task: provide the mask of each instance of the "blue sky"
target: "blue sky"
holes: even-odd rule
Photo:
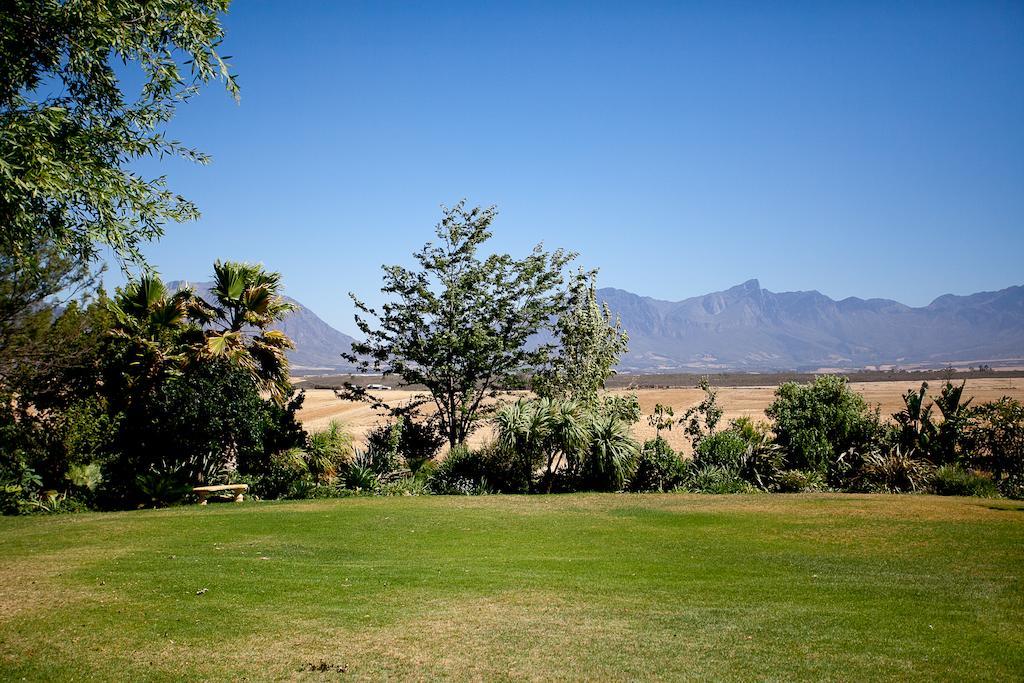
[[[258,261],[283,273],[287,291],[342,331],[353,332],[349,289],[375,302],[383,263],[408,262],[410,253],[431,237],[441,203],[497,204],[494,248],[521,255],[537,242],[579,251],[583,265],[600,268],[600,284],[672,300],[725,288],[756,276],[770,290],[817,289],[833,297],[886,297],[921,306],[940,294],[996,289],[1024,282],[1024,6],[1022,2],[636,3],[425,3],[237,2],[226,18],[225,54],[230,54],[243,91],[240,105],[215,87],[179,111],[171,133],[214,156],[212,165],[200,168],[177,161],[141,165],[142,170],[167,174],[173,189],[198,202],[204,217],[197,223],[168,227],[165,239],[146,248],[147,257],[167,279],[207,280],[214,258]]]

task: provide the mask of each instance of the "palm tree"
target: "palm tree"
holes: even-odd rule
[[[205,356],[226,358],[248,372],[260,388],[268,392],[277,401],[282,401],[290,388],[288,360],[284,352],[295,347],[293,343],[282,331],[269,329],[295,308],[279,294],[281,277],[279,273],[265,271],[262,265],[218,260],[214,265],[214,284],[210,291],[213,302],[207,302],[195,296],[188,314],[203,326],[205,333],[201,353]]]
[[[185,289],[171,294],[159,277],[154,274],[146,274],[124,286],[107,305],[115,320],[110,335],[124,341],[127,365],[132,371],[122,378],[131,386],[141,381],[152,381],[165,374],[177,372],[186,359],[186,347],[188,340],[188,311],[194,295],[191,290]]]

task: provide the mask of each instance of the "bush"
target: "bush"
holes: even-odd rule
[[[915,492],[926,489],[934,470],[933,465],[917,456],[912,452],[905,453],[898,447],[884,452],[874,451],[863,456],[861,465],[852,477],[851,488],[862,491],[896,493]]]
[[[590,427],[589,446],[572,470],[581,488],[602,491],[620,491],[636,472],[639,445],[632,439],[627,425],[617,417],[601,415],[593,419]]]
[[[153,503],[153,492],[159,488],[171,494],[172,489],[157,481],[161,477],[173,479],[172,471],[189,472],[197,477],[187,482],[193,485],[211,483],[203,474],[209,469],[220,469],[237,465],[241,472],[259,475],[269,459],[267,436],[288,431],[288,424],[271,431],[269,425],[275,417],[288,421],[295,419],[292,413],[272,409],[272,402],[262,398],[248,373],[224,361],[211,361],[192,365],[183,375],[166,378],[143,395],[136,397],[126,409],[117,438],[117,456],[104,470],[104,489],[110,502],[115,505],[137,502]],[[215,459],[209,467],[195,468],[197,461]]]
[[[849,388],[847,379],[839,376],[823,376],[808,384],[788,382],[780,386],[775,393],[776,398],[765,412],[771,421],[776,440],[786,454],[786,469],[813,470],[825,473],[834,461],[851,449],[868,452],[879,446],[883,431],[878,410],[872,411],[861,396]]]
[[[720,494],[749,493],[755,491],[754,487],[740,477],[739,473],[732,468],[711,465],[700,467],[692,466],[681,488],[687,491],[695,493]]]
[[[696,468],[714,467],[730,469],[738,472],[742,466],[749,444],[739,433],[730,429],[714,433],[700,440],[694,452],[694,464]]]
[[[665,439],[660,436],[646,442],[638,455],[635,472],[628,485],[628,489],[635,492],[656,491],[660,492],[672,490],[682,482],[685,469],[683,462]]]
[[[487,491],[507,493],[529,493],[534,477],[526,461],[515,453],[504,448],[497,442],[487,442],[473,452],[479,463],[479,480],[482,487]]]
[[[1011,499],[1020,500],[1024,499],[1024,477],[1009,477],[999,482],[999,490],[1003,496]]]
[[[22,453],[17,451],[12,453],[4,453],[0,462],[0,513],[7,515],[25,514],[31,511],[32,506],[31,502],[41,493],[42,480],[26,463]]]
[[[431,491],[428,485],[427,480],[420,476],[413,475],[404,477],[382,485],[378,490],[379,495],[386,496],[408,496],[429,495]]]
[[[966,470],[957,465],[945,465],[936,469],[930,483],[930,491],[938,495],[953,496],[999,497],[999,490],[991,476],[980,472]]]
[[[401,458],[410,471],[415,473],[427,462],[434,458],[446,440],[440,433],[434,420],[417,421],[411,416],[404,416],[391,423],[377,426],[367,435],[367,446],[369,450],[392,454],[396,459]]]
[[[451,449],[448,453],[438,464],[431,474],[428,484],[430,490],[435,493],[445,495],[468,495],[485,490],[487,486],[485,475],[486,467],[483,459],[479,453],[475,453],[463,444]]]
[[[354,454],[352,437],[338,421],[331,421],[327,430],[320,431],[309,435],[304,449],[305,453],[306,468],[309,473],[318,484],[332,484],[339,475],[344,472]]]
[[[775,491],[781,493],[795,493],[817,491],[822,491],[827,489],[824,479],[820,473],[816,472],[808,472],[797,470],[785,470],[780,472],[775,479]]]
[[[1004,397],[996,401],[987,402],[971,409],[967,437],[973,463],[993,473],[996,481],[1000,481],[1005,477],[1009,479],[1024,479],[1024,405],[1014,399]]]
[[[310,474],[306,464],[306,453],[300,449],[290,449],[272,455],[260,474],[250,474],[237,477],[241,483],[246,483],[250,485],[249,494],[256,498],[267,500],[287,498],[300,486],[299,482],[304,481],[311,485],[315,484],[313,478]]]

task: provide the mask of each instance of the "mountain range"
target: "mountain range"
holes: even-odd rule
[[[630,351],[622,361],[621,370],[651,372],[675,370],[751,371],[861,368],[882,365],[936,365],[1024,358],[1024,286],[963,296],[943,295],[924,307],[911,307],[892,300],[849,298],[836,301],[816,291],[770,292],[753,279],[729,289],[675,302],[644,297],[619,289],[600,289],[598,294],[621,319],[630,337]]]
[[[1014,286],[994,292],[982,292],[966,296],[943,295],[924,307],[911,307],[892,300],[848,298],[837,301],[816,291],[770,292],[753,279],[728,289],[675,302],[649,298],[616,288],[600,288],[596,294],[619,316],[630,337],[629,350],[620,363],[620,371],[639,373],[851,369],[880,366],[934,366],[1024,359],[1024,286]],[[353,369],[339,354],[349,349],[354,338],[333,328],[295,299],[287,299],[298,307],[278,326],[297,343],[289,358],[296,376],[347,372]],[[209,283],[191,283],[201,295],[208,291]],[[171,289],[184,283],[172,282]]]

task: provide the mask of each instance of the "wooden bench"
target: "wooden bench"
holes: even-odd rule
[[[229,484],[227,485],[204,486],[194,487],[193,491],[197,496],[199,505],[206,505],[208,497],[213,494],[227,492],[234,497],[234,502],[243,502],[244,494],[249,488],[248,484]]]

